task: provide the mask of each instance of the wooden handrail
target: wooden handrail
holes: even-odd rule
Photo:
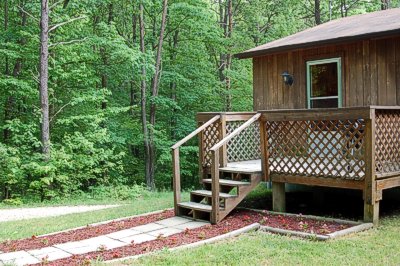
[[[219,190],[220,192],[219,183],[219,149],[234,137],[238,135],[242,131],[260,118],[261,114],[258,113],[252,117],[231,133],[216,144],[210,149],[211,153],[212,160],[211,171],[212,183],[211,181],[212,187],[211,185],[212,192],[211,199],[212,203],[211,222],[215,224],[219,219]]]
[[[213,151],[217,151],[220,147],[226,143],[234,137],[238,135],[239,133],[245,129],[250,125],[259,119],[261,115],[261,113],[258,113],[244,123],[230,134],[223,139],[212,147],[210,150]]]
[[[220,119],[220,115],[216,115],[201,126],[185,137],[172,146],[171,149],[176,149],[183,145],[186,142],[198,134],[202,131],[207,127],[219,119]]]
[[[219,119],[220,119],[220,115],[216,115],[201,126],[199,127],[191,133],[171,147],[172,151],[173,173],[173,181],[174,199],[174,203],[175,215],[179,215],[178,203],[180,203],[181,199],[181,188],[180,171],[179,150],[180,146],[181,146],[189,140],[204,130]]]

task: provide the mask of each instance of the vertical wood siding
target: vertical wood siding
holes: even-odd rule
[[[400,37],[393,37],[384,39],[360,41],[346,44],[334,45],[263,56],[253,58],[253,72],[254,110],[287,109],[307,108],[306,89],[306,61],[336,57],[342,57],[342,87],[343,107],[349,107],[375,105],[400,105]],[[291,87],[284,85],[281,75],[282,71],[287,71],[294,76],[294,83]]]

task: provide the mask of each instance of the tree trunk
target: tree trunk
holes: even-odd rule
[[[106,49],[102,48],[101,47],[100,51],[102,58],[104,67],[106,68],[108,65],[108,57]],[[104,90],[105,89],[108,87],[108,77],[106,72],[103,72],[101,76],[101,86]],[[108,9],[108,17],[107,24],[110,28],[113,18],[113,4],[109,4]],[[101,109],[103,110],[107,109],[107,101],[105,100],[103,100],[101,104]]]
[[[48,54],[49,56],[48,47],[48,41],[49,19],[49,5],[48,0],[41,0],[41,10],[40,31],[41,29],[40,38],[40,95],[42,118],[41,132],[42,150],[43,154],[46,161],[50,159],[50,140],[49,117],[49,110],[48,87]]]
[[[389,0],[381,0],[381,10],[385,10],[390,9],[391,5],[391,1]]]
[[[179,32],[177,29],[174,34],[171,47],[172,49],[170,57],[171,63],[173,65],[175,61],[177,56],[177,50],[178,42]],[[170,121],[171,135],[171,139],[175,141],[176,139],[176,130],[177,120],[175,115],[171,115]],[[177,86],[176,81],[171,81],[170,84],[171,99],[175,102],[177,102],[176,88]],[[175,109],[174,107],[173,114],[177,111]]]
[[[6,32],[8,29],[8,16],[9,12],[8,5],[8,0],[5,0],[4,5],[4,31]],[[4,72],[7,77],[9,74],[9,60],[7,55],[5,58],[5,72]],[[7,40],[6,41],[7,43]]]
[[[228,74],[229,75],[225,75],[225,79],[226,97],[226,104],[225,108],[227,112],[232,111],[232,106],[231,85],[231,81],[230,77],[228,72]],[[228,6],[227,10],[228,24],[226,38],[231,39],[233,30],[233,15],[232,4],[232,0],[228,0]],[[229,71],[231,69],[232,61],[232,55],[229,51],[226,56],[226,69]]]
[[[159,80],[161,72],[160,69],[161,65],[162,53],[162,47],[164,38],[164,34],[166,25],[167,10],[168,4],[168,0],[163,0],[163,8],[161,26],[157,52],[155,66],[155,70],[154,77],[152,80],[152,96],[153,98],[158,96],[159,84]],[[156,111],[156,104],[152,102],[151,106],[150,117],[150,121],[153,126],[155,125]]]
[[[160,31],[159,40],[157,50],[155,66],[155,71],[154,75],[152,79],[152,86],[151,95],[154,100],[158,96],[159,86],[159,79],[161,74],[160,67],[161,69],[162,49],[163,43],[167,17],[168,0],[163,0],[163,7],[161,24]],[[156,149],[154,139],[154,131],[156,120],[156,103],[152,102],[150,108],[150,122],[152,126],[151,130],[149,132],[149,143],[151,163],[150,174],[152,182],[152,189],[156,188],[155,187],[154,182],[155,169],[156,153]]]
[[[320,25],[321,23],[321,15],[320,0],[315,0],[314,13],[315,19],[315,23],[316,25]]]
[[[146,184],[149,189],[154,189],[154,176],[151,175],[153,166],[152,157],[151,157],[149,141],[149,134],[147,126],[146,105],[146,91],[147,87],[146,80],[146,73],[145,50],[145,43],[144,38],[145,34],[144,13],[144,9],[142,1],[139,6],[139,10],[140,14],[139,13],[140,35],[140,50],[144,59],[141,70],[141,117],[143,136],[144,141],[145,157],[145,174]]]

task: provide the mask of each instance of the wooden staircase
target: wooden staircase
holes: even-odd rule
[[[219,213],[215,220],[218,222],[227,216],[261,181],[262,175],[262,172],[246,171],[238,173],[236,171],[226,170],[220,167],[220,174],[223,179],[219,179]],[[178,211],[177,215],[182,216],[188,216],[195,219],[213,221],[212,216],[212,179],[202,179],[204,189],[199,190],[195,190],[190,193],[190,201],[178,203]]]
[[[171,147],[172,151],[173,169],[174,204],[175,214],[179,216],[188,216],[195,219],[208,220],[214,224],[219,222],[225,217],[261,182],[263,175],[260,166],[256,169],[247,166],[239,168],[232,167],[228,167],[227,148],[232,139],[239,136],[242,131],[246,129],[259,120],[261,114],[240,114],[236,116],[231,113],[213,116],[194,131]],[[189,140],[198,135],[200,136],[200,156],[199,164],[202,178],[201,181],[203,188],[199,190],[195,190],[190,193],[190,202],[181,202],[181,196],[180,175],[179,148]],[[226,127],[227,117],[232,121],[244,121],[241,125],[228,134],[226,134]],[[242,141],[242,145],[246,145],[250,143],[252,139],[257,138],[252,134]],[[241,162],[240,158],[235,160],[230,160],[236,162]],[[243,147],[238,146],[235,150],[239,150]]]

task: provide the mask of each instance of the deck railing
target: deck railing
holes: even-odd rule
[[[230,112],[226,113],[200,113],[197,115],[198,125],[200,126],[211,118],[216,115],[220,115],[221,119],[205,130],[199,135],[200,155],[200,167],[201,177],[210,172],[212,163],[211,151],[210,150],[215,144],[222,140],[225,136],[229,135],[256,114],[255,112]],[[222,167],[226,166],[228,162],[232,162],[261,159],[261,140],[258,120],[241,132],[241,134],[225,143],[220,149],[219,164]]]
[[[322,178],[329,178],[360,181],[364,179],[366,175],[368,158],[367,146],[370,145],[367,139],[370,132],[371,112],[370,108],[347,108],[345,109],[294,110],[262,111],[265,134],[266,157],[263,162],[269,171],[269,177],[288,176]]]
[[[234,130],[228,135],[224,137],[221,141],[216,144],[210,149],[212,156],[211,172],[212,184],[212,194],[211,199],[212,203],[211,222],[216,223],[219,219],[219,174],[220,162],[219,158],[220,154],[220,149],[225,146],[230,142],[241,136],[241,133],[253,127],[255,122],[258,122],[258,120],[261,115],[260,113],[257,113]],[[239,138],[240,142],[241,138]]]
[[[179,148],[184,144],[195,136],[203,134],[204,131],[210,131],[210,128],[213,128],[216,123],[217,125],[221,117],[220,115],[215,115],[201,125],[187,136],[181,140],[171,147],[172,151],[173,169],[173,182],[174,198],[175,214],[178,214],[178,206],[177,204],[181,202],[181,186],[180,169]]]
[[[396,175],[400,174],[400,111],[399,107],[375,107],[375,144],[375,166],[378,179],[389,175]]]

